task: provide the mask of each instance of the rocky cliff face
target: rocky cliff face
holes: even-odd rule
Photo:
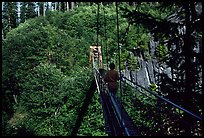
[[[171,68],[169,67],[164,63],[158,63],[158,61],[157,60],[152,58],[154,55],[155,48],[158,43],[159,42],[154,42],[153,39],[151,39],[149,45],[150,57],[152,57],[148,60],[145,60],[145,57],[141,56],[145,54],[143,54],[137,59],[139,60],[134,62],[137,62],[139,65],[139,69],[135,71],[128,70],[128,68],[127,68],[124,70],[122,72],[123,75],[134,82],[135,82],[140,85],[147,88],[152,83],[157,84],[160,76],[157,74],[163,74],[168,76],[170,80],[171,78],[172,80]]]

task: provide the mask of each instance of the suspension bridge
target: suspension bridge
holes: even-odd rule
[[[196,133],[201,133],[202,129],[202,116],[196,114],[163,97],[163,96],[156,93],[132,81],[122,74],[120,75],[120,95],[114,95],[109,92],[107,85],[103,78],[106,73],[107,69],[100,68],[104,66],[101,59],[102,59],[100,51],[100,47],[95,46],[91,46],[90,49],[94,48],[96,50],[92,50],[90,58],[91,58],[92,68],[94,76],[92,83],[88,92],[87,93],[86,98],[77,119],[75,127],[73,130],[72,135],[76,135],[78,130],[80,126],[86,111],[95,91],[97,90],[100,97],[100,102],[102,106],[103,112],[103,116],[105,120],[105,125],[106,131],[109,136],[139,136],[144,134],[145,131],[146,135],[149,130],[144,130],[147,128],[140,128],[126,111],[130,107],[124,107],[125,101],[125,97],[129,94],[125,87],[128,86],[135,90],[135,94],[131,95],[133,97],[139,97],[142,95],[144,99],[149,99],[150,102],[152,102],[146,110],[146,119],[152,123],[151,126],[159,129],[155,131],[153,129],[149,135],[182,135],[186,134],[186,131],[189,131],[189,135]],[[139,103],[135,103],[138,110],[140,108],[137,106],[143,106]],[[152,105],[155,105],[157,108],[153,111]],[[123,94],[121,94],[121,91],[123,91]],[[176,128],[172,128],[173,125]]]

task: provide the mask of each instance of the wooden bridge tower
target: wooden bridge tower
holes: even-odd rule
[[[99,68],[103,68],[103,63],[102,59],[101,46],[90,46],[90,54],[89,67],[90,67],[93,61],[93,59],[96,61],[98,61],[99,67]]]

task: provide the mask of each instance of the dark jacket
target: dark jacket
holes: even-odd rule
[[[119,75],[117,71],[115,70],[109,70],[105,76],[104,79],[105,82],[108,82],[108,87],[110,91],[117,92],[118,87],[117,82],[119,79]]]

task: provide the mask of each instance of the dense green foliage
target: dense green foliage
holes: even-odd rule
[[[155,49],[155,57],[159,59],[157,60],[160,60],[165,61],[165,60],[168,56],[168,51],[166,46],[159,44],[161,45],[158,45]]]
[[[73,13],[66,13],[62,14],[57,12],[50,13],[50,15],[29,20],[22,24],[17,28],[10,31],[3,43],[2,51],[3,55],[3,94],[4,98],[3,103],[5,105],[4,110],[9,109],[14,112],[12,118],[6,116],[7,111],[3,113],[5,114],[4,121],[4,135],[18,135],[18,130],[22,127],[34,135],[70,135],[73,126],[77,116],[77,110],[79,110],[90,83],[91,71],[86,69],[88,65],[88,53],[91,42],[87,42],[83,36],[87,36],[87,34],[80,34],[87,22],[82,22],[80,27],[76,27],[80,20],[81,19],[76,17],[77,12]],[[22,121],[15,118],[16,114],[26,114]],[[14,104],[12,95],[17,95],[18,104]],[[19,123],[10,123],[7,119],[11,119],[14,118]],[[23,111],[14,111],[20,107],[21,107]],[[105,127],[102,124],[97,124],[97,126]],[[89,26],[90,30],[95,25]],[[99,112],[98,116],[103,115]],[[61,110],[59,114],[57,110]],[[69,28],[75,26],[75,28]],[[93,32],[92,35],[96,35]]]
[[[66,76],[55,66],[47,64],[41,64],[34,68],[32,73],[25,78],[27,81],[21,85],[23,85],[23,90],[24,90],[20,96],[20,100],[18,104],[14,106],[14,111],[16,108],[16,112],[14,113],[13,120],[17,119],[16,122],[10,122],[9,126],[12,125],[12,128],[22,128],[22,127],[27,131],[31,131],[29,135],[43,135],[47,136],[47,135],[51,136],[56,135],[70,135],[71,131],[73,127],[77,116],[77,112],[80,108],[84,99],[87,89],[90,84],[90,79],[91,75],[88,70],[84,70],[79,67],[79,69],[73,72],[71,76]],[[20,120],[14,116],[17,114],[26,114],[26,116]],[[17,133],[19,135],[18,129],[16,133],[16,131],[8,133],[10,135]],[[20,111],[19,106],[23,106]]]
[[[79,130],[78,135],[79,136],[107,136],[107,135],[105,131],[105,121],[102,114],[103,114],[102,106],[100,101],[99,94],[96,92],[93,97],[92,102],[88,108],[88,110],[87,114],[84,118]]]

